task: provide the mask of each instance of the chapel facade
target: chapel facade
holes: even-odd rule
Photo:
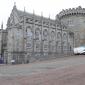
[[[3,49],[4,53],[3,51],[4,62],[10,64],[11,62],[11,60],[15,60],[15,62],[16,64],[25,63],[33,62],[43,60],[50,59],[63,56],[69,55],[73,53],[73,48],[75,44],[74,37],[74,31],[70,30],[69,26],[65,23],[64,24],[64,20],[66,22],[61,13],[57,15],[55,20],[50,19],[50,17],[48,18],[42,16],[35,15],[34,13],[32,14],[28,13],[24,10],[25,11],[21,11],[17,9],[16,5],[14,5],[14,6],[11,13],[9,19],[8,17],[6,32],[6,41],[3,42],[6,42],[5,49],[5,50]],[[1,29],[1,34],[2,36],[3,32]],[[67,16],[69,17],[68,14]],[[66,16],[65,18],[67,18]]]

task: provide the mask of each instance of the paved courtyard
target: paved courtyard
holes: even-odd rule
[[[58,58],[54,60],[44,61],[33,63],[28,64],[16,65],[0,65],[0,85],[85,85],[85,56],[83,55],[79,55],[81,56],[75,56],[60,58]]]

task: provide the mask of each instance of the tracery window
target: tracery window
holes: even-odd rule
[[[31,42],[27,42],[26,44],[26,48],[31,48],[32,45]]]
[[[63,39],[66,39],[67,37],[66,33],[63,34]]]
[[[32,46],[32,33],[31,29],[27,28],[26,31],[26,45],[27,49],[31,48]]]
[[[38,28],[36,28],[35,33],[35,39],[38,40],[39,40],[40,34],[40,29]]]
[[[55,37],[55,32],[53,30],[51,33],[51,39],[53,40]]]
[[[48,36],[48,32],[47,29],[44,29],[43,34],[44,40],[47,40]]]
[[[67,21],[68,25],[72,25],[73,23],[74,22],[70,19]]]
[[[48,35],[48,32],[46,28],[43,32],[43,35],[46,36]]]
[[[46,43],[44,46],[44,50],[47,50],[48,49],[48,45]]]
[[[59,31],[57,34],[57,38],[60,39],[61,39],[61,33]]]
[[[31,29],[28,28],[27,30],[26,28],[26,32],[27,38],[31,39],[32,37],[32,33]]]

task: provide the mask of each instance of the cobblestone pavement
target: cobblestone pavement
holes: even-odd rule
[[[65,57],[66,58],[60,58],[53,60],[45,61],[34,63],[27,64],[17,65],[10,65],[4,66],[6,65],[0,65],[0,85],[85,85],[85,56],[79,55],[81,56],[76,56],[76,57],[74,56],[69,58]]]

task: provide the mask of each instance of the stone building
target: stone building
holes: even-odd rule
[[[79,7],[70,9],[62,10],[58,15],[57,13],[56,19],[58,19],[67,26],[69,31],[74,33],[74,41],[75,39],[74,44],[75,48],[76,47],[80,46],[85,45],[85,8],[82,8],[80,5]]]
[[[4,52],[4,62],[7,63],[11,63],[11,60],[15,60],[16,63],[26,63],[33,62],[39,60],[44,60],[58,57],[59,56],[65,55],[69,55],[72,51],[74,44],[74,32],[69,30],[70,28],[65,22],[64,24],[64,19],[60,17],[60,13],[59,16],[58,14],[55,20],[49,19],[51,18],[46,18],[42,16],[35,15],[34,13],[32,14],[28,13],[24,10],[25,11],[21,11],[17,9],[16,5],[14,5],[14,6],[11,13],[9,18],[8,19],[7,25],[6,32],[7,37],[5,37],[6,39],[6,44],[8,44],[4,47],[6,48]]]
[[[4,60],[5,52],[7,52],[7,31],[2,28],[4,27],[1,27],[0,32],[0,60]]]

